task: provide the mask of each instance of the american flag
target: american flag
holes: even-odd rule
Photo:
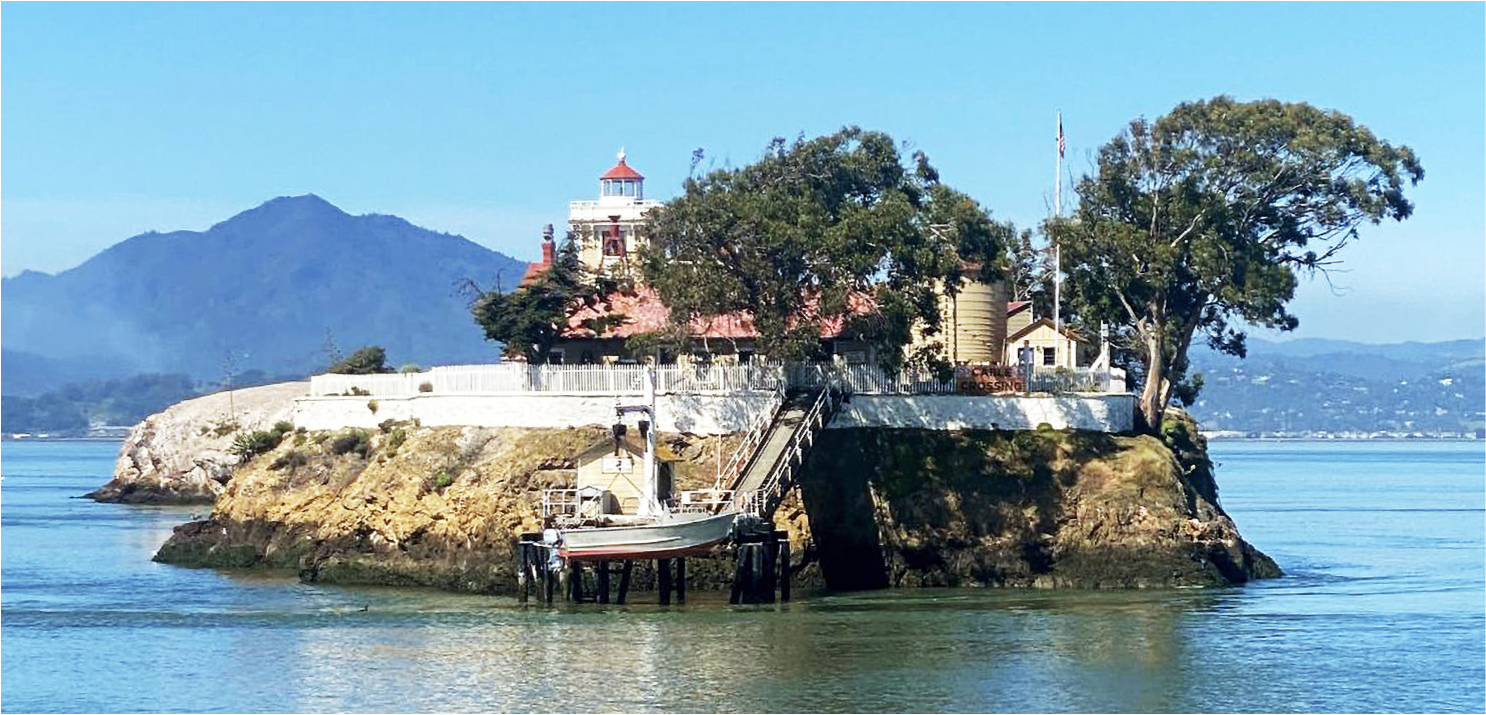
[[[1057,144],[1059,157],[1063,159],[1066,146],[1066,143],[1061,120],[1061,116],[1058,117],[1058,125]]]

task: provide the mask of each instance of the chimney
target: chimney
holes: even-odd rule
[[[542,261],[542,265],[552,265],[555,260],[554,228],[552,224],[547,224],[543,230]]]

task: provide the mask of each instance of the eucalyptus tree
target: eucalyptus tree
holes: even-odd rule
[[[998,279],[1005,269],[1005,245],[1015,237],[1011,225],[995,222],[974,200],[944,184],[923,152],[914,152],[908,166],[891,136],[848,126],[832,134],[811,139],[773,139],[758,162],[741,168],[717,170],[685,182],[683,194],[651,213],[651,239],[642,252],[643,277],[669,309],[672,324],[680,328],[694,319],[748,313],[758,333],[756,349],[761,356],[785,360],[808,358],[820,349],[822,324],[844,324],[847,334],[875,344],[882,365],[897,370],[908,359],[933,361],[935,354],[905,356],[902,348],[912,340],[914,326],[929,336],[941,328],[935,287],[944,285],[954,292],[967,272],[980,279]],[[684,339],[685,329],[671,331]]]
[[[1221,95],[1210,100],[1184,103],[1152,123],[1139,118],[1099,150],[1097,173],[1079,180],[1077,213],[1048,223],[1048,234],[1061,244],[1069,292],[1076,297],[1080,320],[1093,325],[1103,320],[1124,329],[1144,372],[1138,407],[1149,429],[1157,430],[1171,398],[1193,388],[1185,379],[1188,351],[1195,337],[1203,337],[1212,348],[1242,357],[1245,353],[1245,324],[1293,331],[1299,320],[1286,309],[1301,275],[1323,272],[1337,264],[1341,249],[1357,237],[1361,224],[1408,218],[1414,209],[1404,190],[1424,178],[1423,168],[1411,149],[1387,143],[1343,113],[1269,99],[1242,103]]]

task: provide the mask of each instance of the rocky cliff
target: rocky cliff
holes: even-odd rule
[[[1217,489],[1203,443],[1190,422],[1170,422],[1165,438],[1054,430],[1022,431],[832,430],[825,432],[810,457],[800,489],[826,584],[838,589],[926,586],[999,586],[1123,588],[1229,585],[1281,574],[1274,562],[1243,540],[1217,500]]]
[[[294,382],[221,392],[182,402],[135,425],[122,446],[111,481],[85,496],[102,502],[184,504],[210,504],[223,492],[239,460],[230,452],[234,438],[243,431],[261,430],[290,417],[294,398],[308,393],[308,383]]]
[[[514,584],[514,544],[521,533],[541,530],[541,490],[572,486],[575,455],[609,435],[603,427],[560,429],[428,427],[388,422],[382,430],[347,429],[333,432],[292,433],[277,447],[235,472],[209,519],[182,525],[158,553],[155,560],[189,566],[258,567],[295,570],[307,581],[417,585],[480,592],[504,592]],[[668,434],[660,437],[665,448],[680,459],[672,466],[677,489],[711,487],[720,449],[726,456],[736,439]],[[726,569],[720,564],[697,563],[690,577],[701,588],[725,584]]]
[[[850,429],[824,432],[797,488],[775,517],[794,542],[796,584],[803,588],[824,585],[835,589],[959,585],[1103,588],[1233,584],[1280,573],[1275,564],[1244,541],[1219,505],[1203,447],[1184,425],[1166,439],[1060,431],[951,433],[920,430]],[[240,469],[228,483],[209,519],[180,526],[155,559],[186,566],[291,568],[309,581],[418,585],[491,593],[508,592],[514,586],[513,547],[519,533],[539,530],[541,490],[572,483],[572,456],[605,436],[604,429],[430,428],[388,423],[382,430],[289,434],[280,445]],[[709,486],[719,453],[727,454],[735,439],[669,435],[662,440],[678,456],[677,489]],[[720,559],[695,560],[688,573],[693,588],[725,587],[731,565]]]

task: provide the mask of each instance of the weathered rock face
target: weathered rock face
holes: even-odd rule
[[[294,398],[308,393],[308,383],[300,382],[263,386],[213,394],[179,403],[135,426],[124,443],[115,467],[113,480],[85,496],[103,502],[181,504],[210,504],[222,492],[237,465],[237,458],[229,452],[234,438],[240,431],[266,429],[278,421],[289,419]]]
[[[426,428],[401,423],[383,430],[289,434],[278,448],[252,461],[235,473],[208,520],[183,524],[157,554],[157,561],[193,566],[295,569],[307,581],[427,586],[481,592],[505,592],[514,586],[514,545],[520,534],[541,530],[541,490],[571,486],[575,477],[572,457],[609,433],[602,427],[559,429],[448,427]],[[677,489],[711,487],[720,449],[726,456],[737,438],[660,435],[670,451],[683,459],[673,467]],[[731,575],[723,563],[698,560],[689,571],[690,583],[700,588],[721,586]],[[635,580],[639,589],[647,582],[642,571]]]
[[[1228,585],[1281,574],[1274,562],[1245,542],[1219,505],[1202,444],[1193,444],[1184,464],[1157,438],[1074,432],[950,432],[876,429],[826,431],[812,453],[801,486],[826,584],[835,589],[977,585],[1094,588],[1170,587],[1192,585]]]

